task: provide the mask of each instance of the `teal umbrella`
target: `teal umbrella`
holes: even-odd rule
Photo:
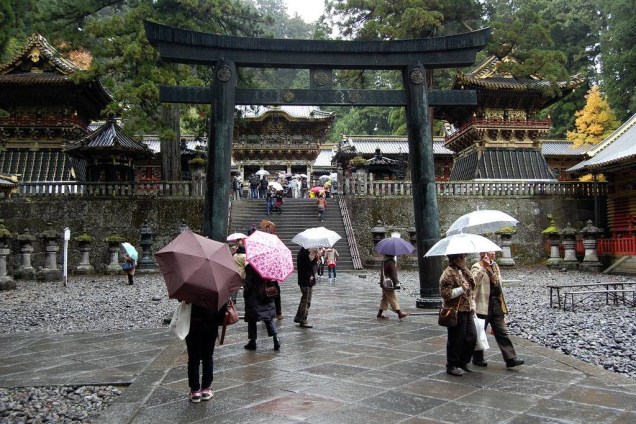
[[[121,244],[125,251],[127,255],[131,257],[135,262],[138,260],[138,254],[137,250],[129,243],[125,242]]]

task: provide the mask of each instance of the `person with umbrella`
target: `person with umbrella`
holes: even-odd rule
[[[382,289],[382,296],[377,317],[380,319],[386,319],[390,318],[383,313],[390,307],[398,316],[400,320],[410,315],[409,313],[402,312],[394,289],[400,289],[401,287],[399,283],[396,265],[395,256],[391,255],[385,254],[382,266],[380,285]],[[389,279],[393,282],[393,287],[390,287],[384,283]]]
[[[339,252],[333,247],[331,246],[326,249],[325,254],[325,260],[327,264],[328,270],[328,274],[329,282],[334,282],[335,284],[336,278],[336,270],[337,260],[339,257]],[[332,273],[333,275],[333,281],[332,278]]]
[[[446,373],[453,376],[462,376],[463,372],[473,372],[468,367],[474,350],[477,338],[476,330],[473,318],[474,310],[473,292],[475,288],[475,284],[472,274],[466,267],[466,254],[461,253],[457,254],[447,254],[448,265],[440,278],[440,292],[445,307],[457,309],[457,325],[453,327],[447,327],[448,334],[446,350],[447,361],[446,368]]]
[[[505,301],[501,283],[501,276],[499,267],[494,260],[495,252],[480,252],[480,260],[470,268],[475,282],[475,293],[476,313],[479,318],[485,319],[485,328],[490,324],[497,343],[508,368],[524,364],[524,360],[517,357],[514,347],[509,337],[508,329],[504,318],[508,311]],[[484,359],[484,350],[474,350],[472,362],[476,365],[486,367],[487,363]]]
[[[248,343],[243,347],[248,350],[256,350],[257,330],[257,321],[263,321],[266,327],[269,337],[273,337],[274,349],[279,351],[281,344],[277,332],[274,320],[276,313],[274,299],[277,294],[277,290],[272,281],[267,280],[260,276],[250,264],[247,264],[245,268],[245,284],[243,294],[245,305],[245,316],[244,318],[248,325]]]
[[[121,243],[124,250],[123,258],[124,262],[122,265],[122,269],[126,272],[129,286],[134,284],[134,277],[136,266],[136,262],[138,258],[138,253],[136,249],[129,243]]]
[[[313,287],[316,283],[314,268],[314,261],[318,261],[316,257],[314,257],[313,262],[310,256],[310,251],[302,246],[297,255],[297,268],[298,282],[301,292],[301,297],[297,312],[294,319],[294,322],[299,324],[301,328],[312,328],[313,326],[307,321],[309,309],[311,305]]]

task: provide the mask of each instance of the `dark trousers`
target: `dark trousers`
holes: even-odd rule
[[[190,332],[186,337],[186,341],[188,356],[188,380],[191,391],[198,391],[202,389],[210,388],[213,378],[213,356],[215,344],[218,332],[218,328],[215,321],[211,323],[205,323],[194,326],[191,325]],[[199,373],[202,364],[202,369],[201,382],[200,377]]]
[[[307,321],[308,316],[308,312],[311,304],[312,292],[313,287],[300,287],[301,293],[301,297],[298,309],[295,317],[293,322],[301,323]]]
[[[480,315],[480,317],[485,319],[485,329],[490,324],[493,330],[493,334],[505,361],[506,361],[516,358],[516,352],[512,343],[509,337],[509,332],[505,322],[505,316],[501,308],[498,300],[493,298],[490,303],[489,308],[489,315],[485,317]]]
[[[248,338],[251,340],[257,340],[257,321],[251,320],[248,323]],[[275,324],[272,320],[264,320],[268,334],[268,336],[272,337],[277,335]]]
[[[458,324],[454,327],[447,327],[448,332],[447,349],[447,367],[459,367],[469,363],[472,357],[476,342],[476,331],[473,316],[473,312],[458,312]]]

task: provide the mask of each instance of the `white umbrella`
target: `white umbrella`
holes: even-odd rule
[[[282,191],[283,189],[282,185],[280,183],[276,182],[269,182],[269,187],[275,187],[273,188],[277,191]]]
[[[335,232],[324,227],[314,227],[297,234],[292,240],[292,242],[302,246],[307,249],[311,248],[328,246],[331,247],[342,237]]]
[[[226,241],[230,242],[239,240],[247,238],[247,235],[240,233],[236,232],[238,233],[235,233],[228,235]]]
[[[330,177],[326,175],[322,175],[324,176],[319,177],[319,181],[324,184],[326,181],[330,180]]]
[[[450,255],[455,254],[463,254],[496,251],[501,251],[502,249],[492,241],[482,236],[474,234],[468,234],[458,234],[449,236],[440,240],[436,243],[426,252],[425,257]]]
[[[332,181],[336,182],[338,178],[338,174],[336,173],[331,173],[330,175],[329,173],[329,177]]]
[[[503,228],[517,225],[518,221],[511,216],[503,212],[496,210],[479,210],[471,212],[460,217],[450,226],[446,233],[447,236],[464,233],[481,234],[493,232],[500,230]]]
[[[270,175],[271,174],[267,171],[263,169],[260,170],[254,173],[257,175],[261,176],[261,177],[266,175]]]
[[[302,178],[307,178],[309,177],[305,174],[300,174],[299,176]]]

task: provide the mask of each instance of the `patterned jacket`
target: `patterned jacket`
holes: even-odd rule
[[[472,276],[469,270],[465,268],[459,268],[452,266],[448,266],[444,271],[440,279],[440,292],[444,302],[444,307],[450,307],[457,308],[461,299],[463,299],[458,310],[466,312],[473,310],[473,291],[475,284]],[[469,283],[470,289],[456,297],[452,298],[453,289],[461,287],[464,280]]]
[[[494,273],[488,270],[482,265],[480,260],[471,267],[471,272],[475,282],[475,293],[476,313],[482,315],[488,315],[489,300],[490,294],[490,284],[491,278],[496,278],[501,285],[501,275],[498,265],[494,264]],[[499,297],[501,308],[504,314],[507,314],[508,312],[503,293],[503,285],[502,288],[502,292]]]

